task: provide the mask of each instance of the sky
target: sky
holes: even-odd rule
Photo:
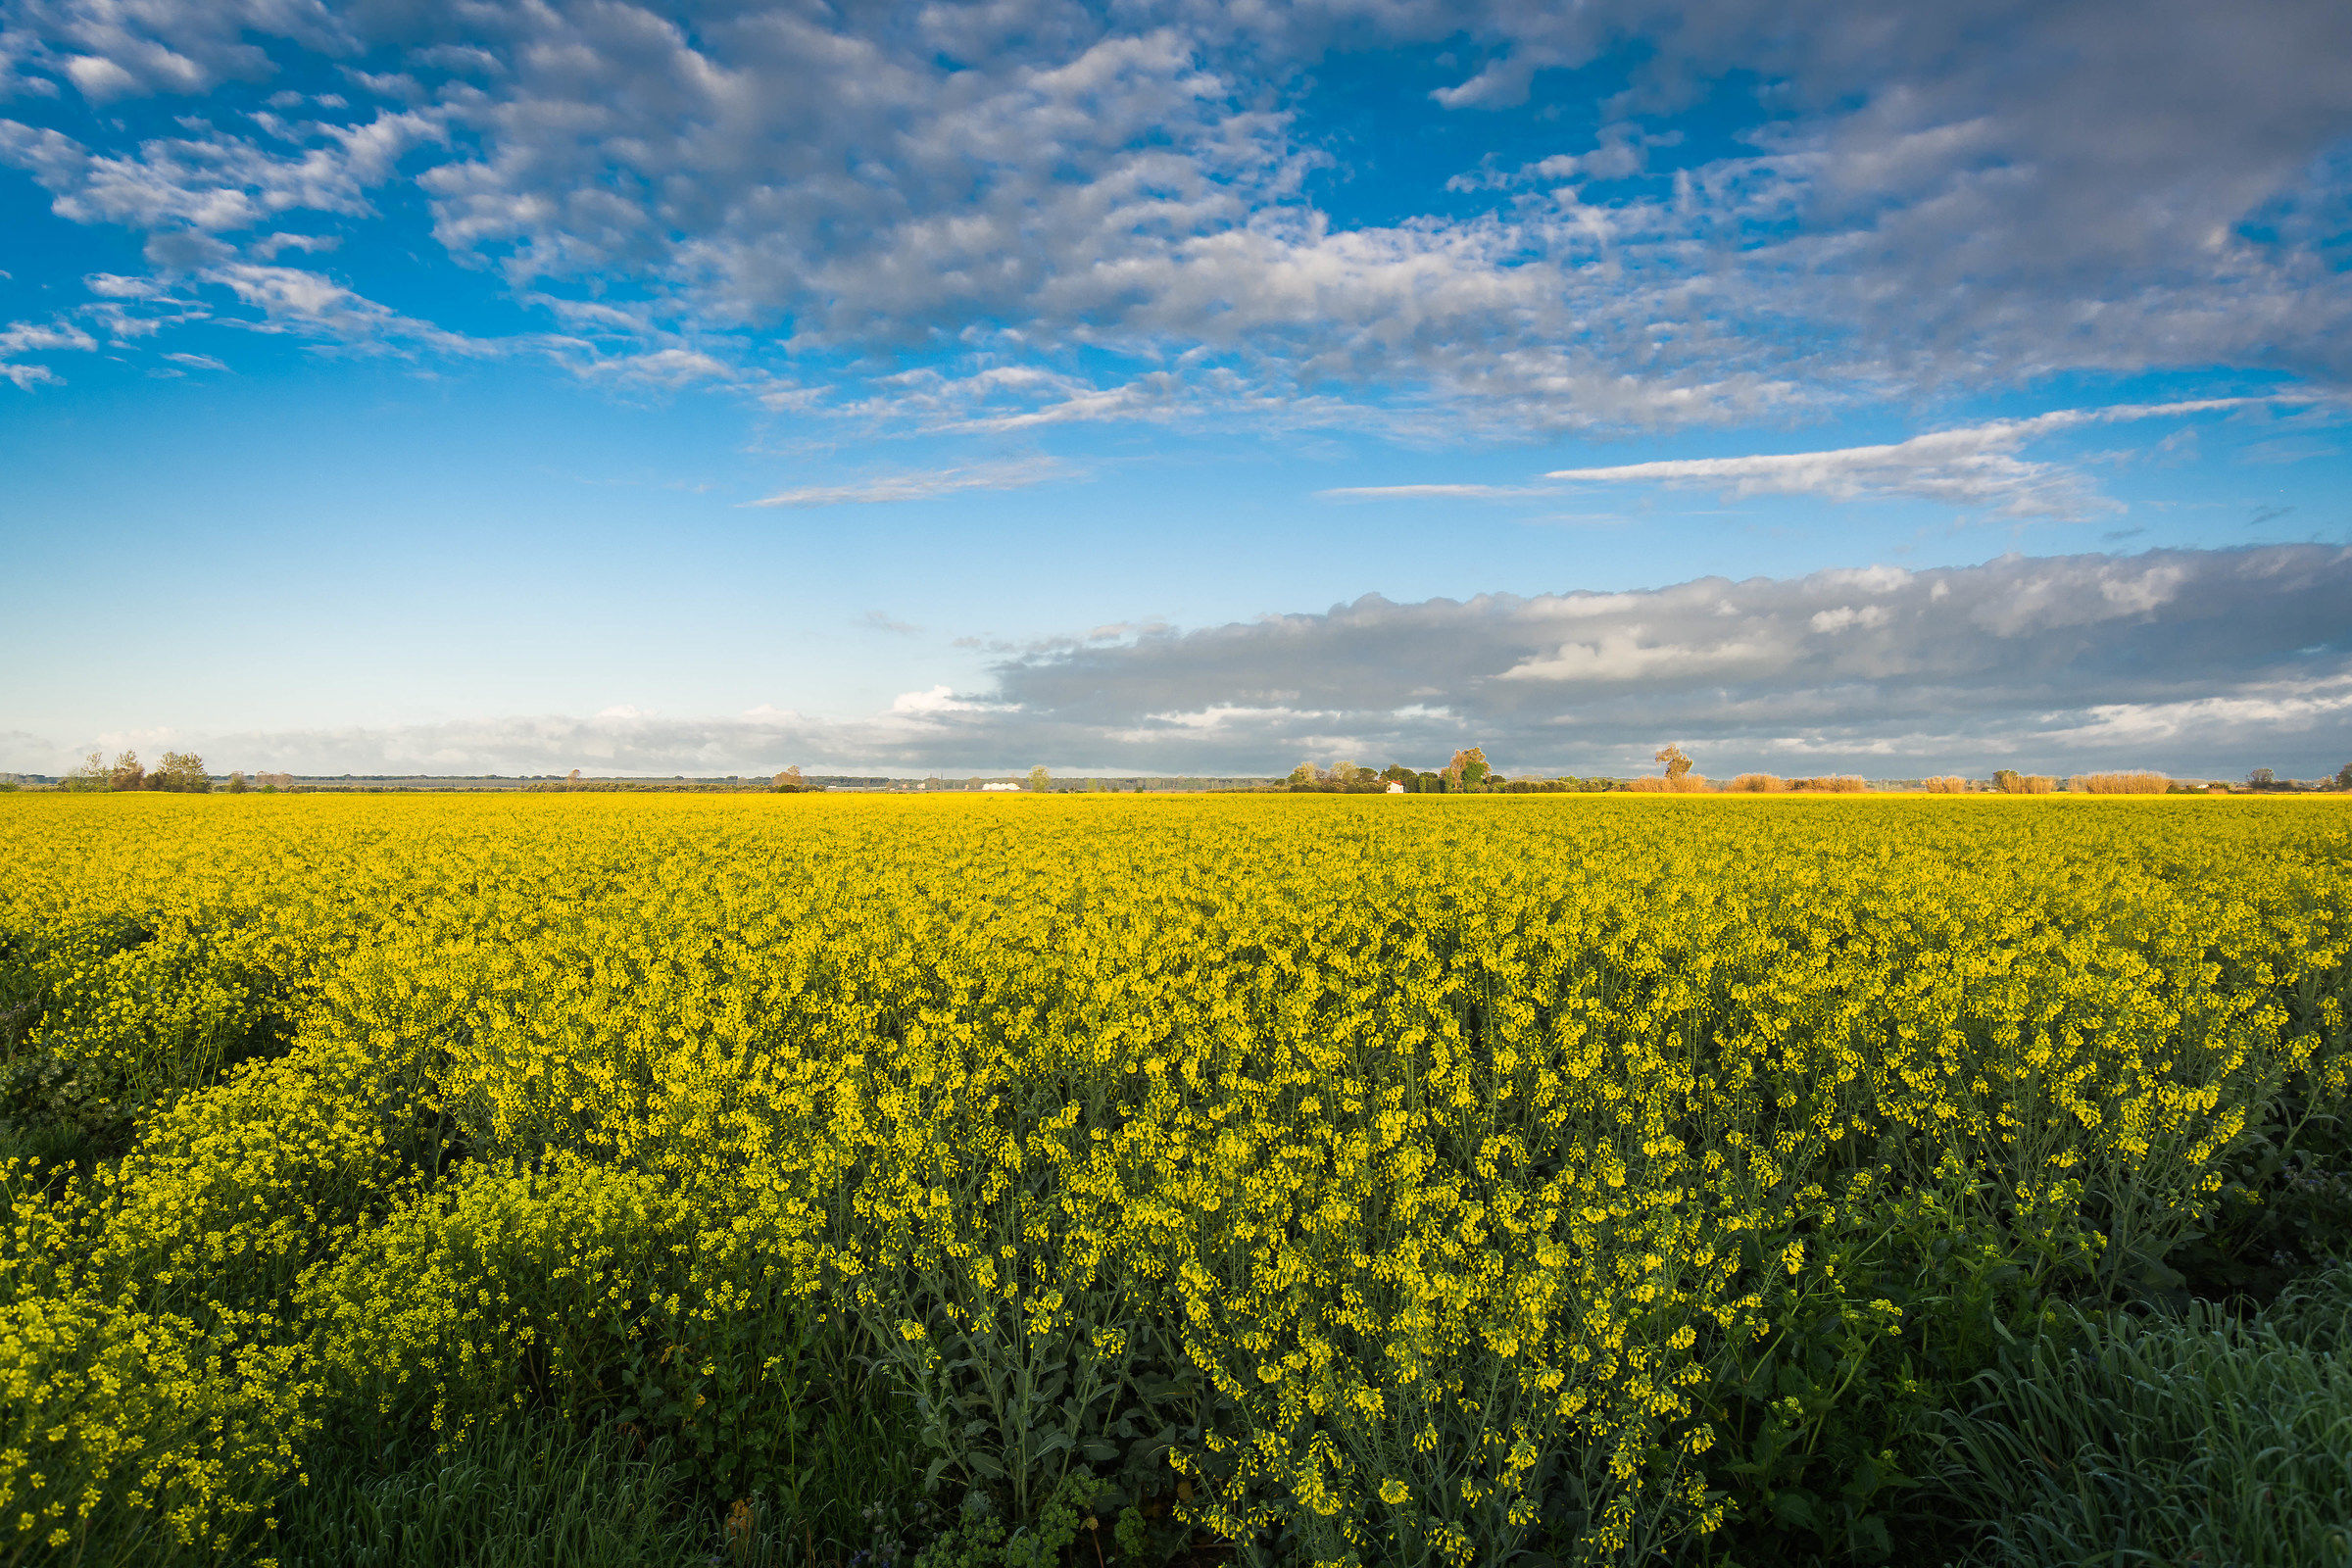
[[[1965,0],[1897,8],[1855,0],[1441,0],[636,6],[615,0],[0,0],[0,769],[60,772],[85,752],[198,750],[217,771],[600,773],[1282,772],[1303,760],[1432,765],[1476,743],[1504,774],[1634,772],[1674,740],[1712,774],[2160,768],[2183,776],[2322,775],[2352,760],[2352,9],[2335,0]]]

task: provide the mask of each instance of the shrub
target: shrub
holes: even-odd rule
[[[1624,787],[1631,791],[1644,793],[1691,793],[1704,792],[1708,787],[1707,779],[1691,772],[1676,776],[1642,775],[1627,781]]]
[[[2075,792],[2098,794],[2165,794],[2173,783],[2168,775],[2151,771],[2119,771],[2074,775],[2069,782],[2069,789]]]
[[[1995,771],[1994,782],[1996,789],[2005,794],[2044,794],[2052,792],[2055,787],[2055,780],[2049,776],[2022,774],[2014,770],[2003,768]]]
[[[1969,780],[1959,775],[1928,777],[1924,782],[1926,790],[1931,793],[1965,793],[1969,786]]]
[[[1867,790],[1867,782],[1858,775],[1826,775],[1789,780],[1789,788],[1803,791],[1829,793],[1861,793]]]
[[[1778,776],[1765,773],[1742,773],[1733,778],[1727,787],[1730,791],[1751,793],[1775,793],[1785,791],[1788,785]]]

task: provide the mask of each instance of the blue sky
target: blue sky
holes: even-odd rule
[[[54,771],[85,749],[197,747],[215,765],[315,771],[1282,771],[1303,757],[1433,762],[1477,742],[1507,771],[1627,771],[1671,738],[1716,773],[2157,766],[2187,774],[2331,771],[2352,754],[2352,11],[2336,3],[1786,4],[1436,5],[507,6],[426,0],[11,0],[0,14],[0,768]]]

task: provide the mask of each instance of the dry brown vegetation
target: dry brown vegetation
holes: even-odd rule
[[[1931,793],[1965,793],[1969,786],[1969,780],[1958,774],[1926,778],[1924,782],[1926,790]]]
[[[1862,777],[1855,775],[1826,775],[1808,778],[1792,779],[1788,781],[1788,789],[1800,791],[1838,793],[1859,793],[1867,791],[1867,783]]]
[[[1753,793],[1774,793],[1783,792],[1788,787],[1781,777],[1766,773],[1743,773],[1732,779],[1727,788],[1732,791]]]
[[[1627,787],[1629,791],[1646,793],[1698,793],[1708,789],[1708,782],[1703,776],[1687,772],[1670,777],[1651,775],[1637,777],[1628,781]]]
[[[2119,771],[2075,775],[2070,782],[2070,790],[2097,794],[2163,794],[2170,788],[2172,781],[2168,775],[2151,771]]]

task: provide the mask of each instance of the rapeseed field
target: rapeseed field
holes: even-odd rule
[[[328,1560],[296,1528],[313,1498],[394,1451],[446,1464],[534,1430],[667,1468],[719,1559],[1376,1563],[1868,1560],[1917,1537],[1943,1419],[1979,1373],[2061,1311],[2248,1291],[2300,1262],[2352,1065],[2352,812],[2333,801],[1494,797],[16,797],[0,802],[0,1563]]]

